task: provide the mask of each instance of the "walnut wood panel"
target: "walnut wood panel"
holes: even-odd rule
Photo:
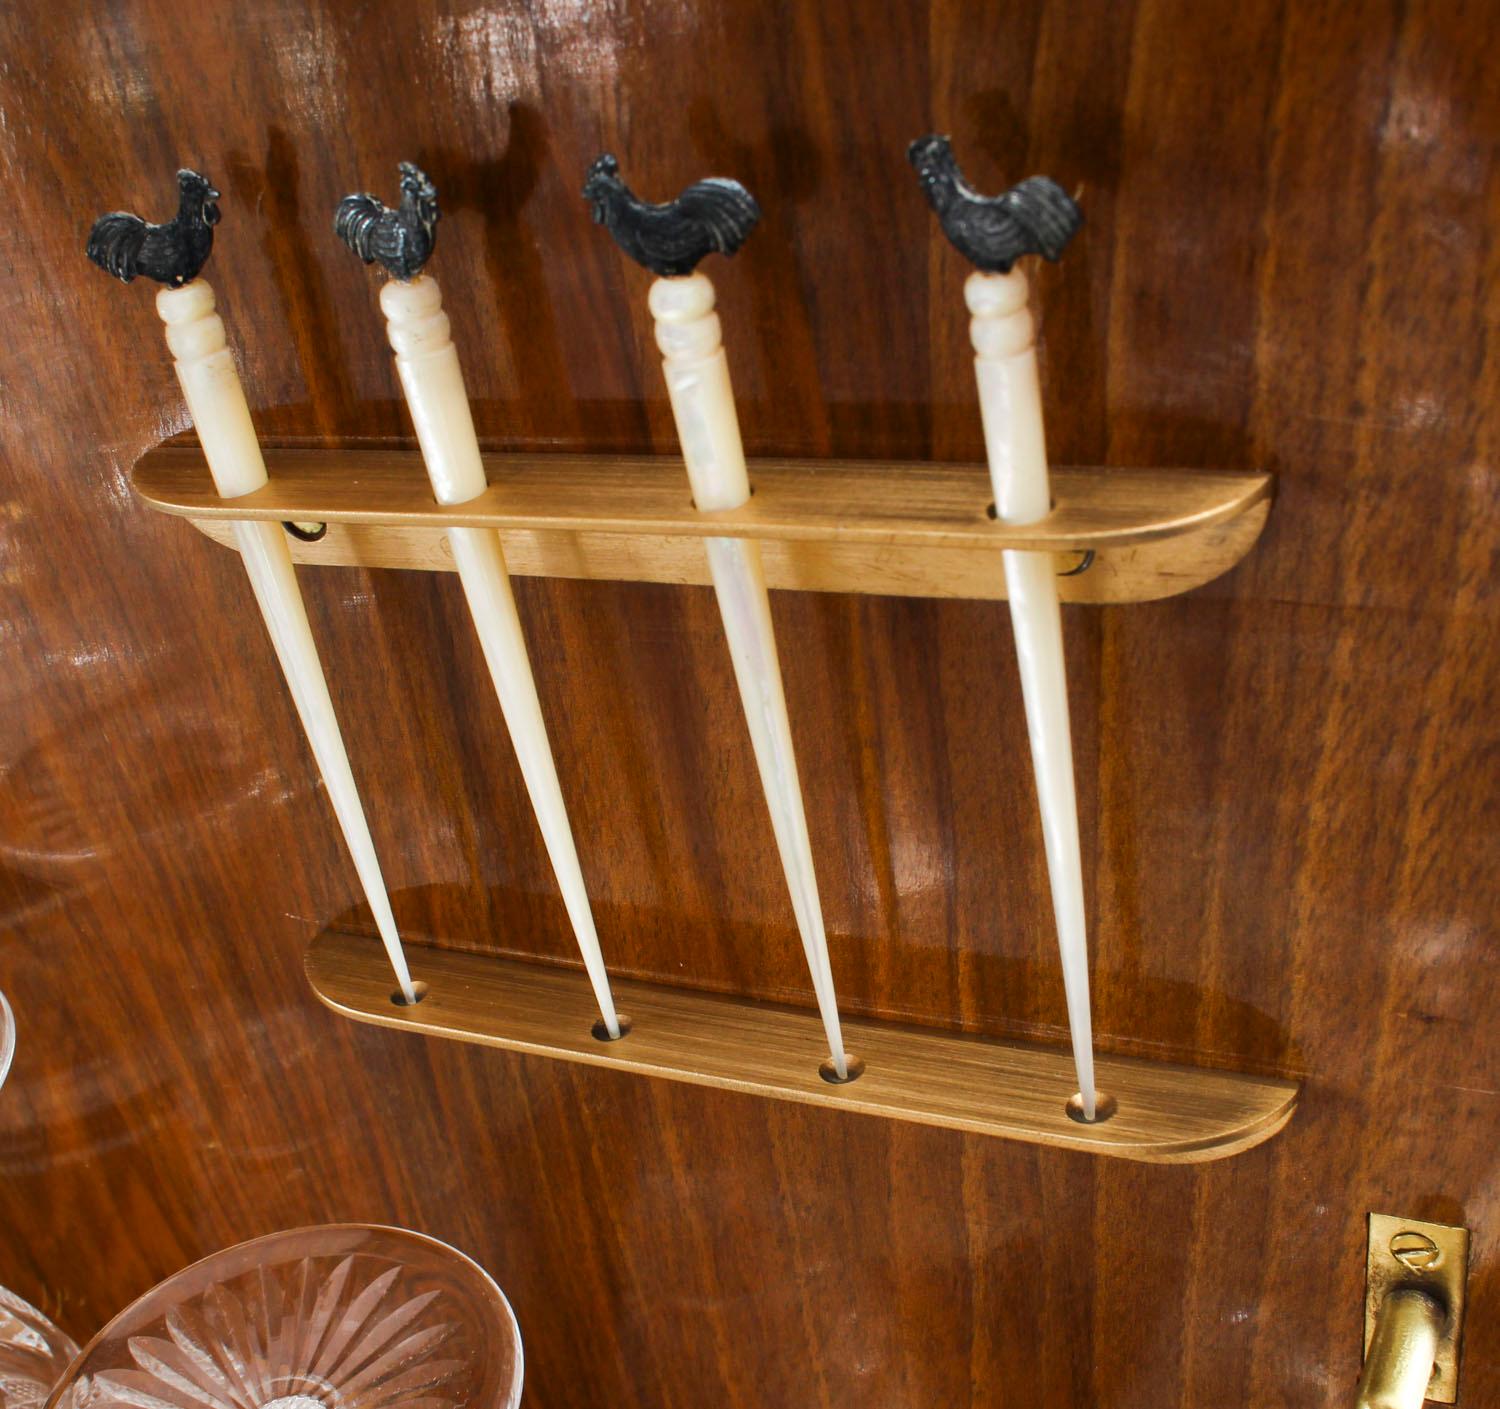
[[[490,491],[457,507],[436,505],[416,451],[271,449],[266,456],[273,480],[266,488],[230,501],[219,498],[197,449],[169,447],[148,452],[130,473],[133,490],[163,512],[193,517],[200,527],[239,517],[362,529],[298,542],[300,562],[454,570],[442,527],[452,524],[500,530],[519,565],[555,575],[602,580],[704,582],[708,576],[699,538],[715,534],[751,537],[773,548],[770,585],[808,590],[960,597],[971,582],[984,600],[1004,597],[997,553],[1006,546],[1058,552],[1064,600],[1151,600],[1193,588],[1226,572],[1249,550],[1265,522],[1271,488],[1269,475],[1219,472],[1062,469],[1054,476],[1056,512],[1040,525],[998,525],[988,516],[989,476],[983,466],[774,461],[755,464],[756,495],[747,509],[699,515],[685,496],[681,463],[668,458],[490,455]]]
[[[1066,1047],[990,1041],[967,1035],[855,1019],[842,1030],[860,1073],[848,1083],[830,1083],[819,1074],[826,1047],[816,1013],[633,980],[616,980],[611,988],[631,1027],[622,1039],[601,1040],[597,1006],[586,976],[574,970],[432,946],[407,946],[414,979],[425,986],[415,1007],[393,985],[383,946],[372,938],[328,930],[315,937],[305,961],[309,981],[324,1004],[350,1019],[419,1034],[871,1116],[1151,1163],[1199,1162],[1235,1156],[1280,1132],[1295,1111],[1295,1082],[1105,1055],[1098,1064],[1098,1083],[1111,1107],[1107,1120],[1084,1123],[1069,1116],[1066,1103],[1077,1082]]]
[[[1500,1403],[1496,788],[1499,181],[1491,3],[1355,0],[1342,4],[925,0],[885,7],[686,0],[610,6],[423,0],[384,6],[11,0],[0,12],[0,154],[8,211],[0,385],[0,981],[21,1023],[16,1067],[0,1095],[0,1278],[83,1337],[133,1295],[202,1252],[271,1229],[330,1218],[399,1222],[458,1243],[498,1277],[527,1337],[527,1403],[914,1409],[1023,1400],[1052,1409],[1327,1409],[1351,1398],[1360,1354],[1365,1211],[1401,1212],[1475,1231],[1461,1404]],[[962,279],[902,156],[908,139],[939,127],[983,188],[1046,171],[1077,193],[1089,223],[1060,264],[1036,272],[1050,449],[1057,463],[1268,470],[1278,501],[1257,546],[1232,573],[1172,601],[1065,614],[1102,1046],[1112,1053],[1302,1079],[1299,1114],[1274,1141],[1219,1165],[1138,1166],[383,1032],[323,1010],[300,973],[306,941],[352,906],[357,890],[235,558],[132,500],[127,467],[186,424],[147,289],[114,284],[80,256],[88,220],[122,204],[165,215],[178,163],[202,164],[225,193],[211,268],[258,424],[278,440],[350,446],[410,437],[368,274],[331,236],[332,204],[350,188],[388,189],[403,156],[433,171],[446,205],[435,260],[486,444],[527,453],[669,455],[675,447],[639,273],[590,222],[578,192],[587,161],[608,146],[638,189],[658,199],[711,170],[744,179],[766,216],[740,255],[713,268],[748,451],[757,458],[972,461],[982,459]],[[1062,999],[1005,610],[991,603],[778,593],[773,604],[836,970],[850,1010],[1029,1041],[1062,1038]],[[805,1005],[803,965],[710,592],[672,585],[520,581],[517,592],[607,957],[620,974]],[[565,959],[572,942],[453,577],[349,568],[301,575],[399,916],[408,933],[464,948]]]

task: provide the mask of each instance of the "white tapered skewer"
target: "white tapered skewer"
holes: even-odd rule
[[[417,1000],[380,868],[306,614],[283,529],[278,523],[235,521],[234,536],[292,696],[403,995],[408,1004]],[[269,479],[211,286],[200,277],[179,288],[163,288],[156,302],[175,361],[175,369],[219,495],[232,499],[263,487]]]
[[[849,1076],[822,913],[792,741],[759,546],[742,538],[706,538],[707,555],[741,698],[802,943],[829,1046],[833,1073],[842,1081]],[[702,274],[657,278],[648,295],[673,412],[697,510],[708,512],[739,507],[750,498],[750,488],[711,281]]]
[[[447,536],[503,714],[608,1036],[618,1039],[621,1030],[547,733],[498,533],[453,526]],[[460,504],[485,492],[487,484],[460,366],[437,282],[422,274],[409,283],[393,279],[383,285],[380,300],[400,377],[435,496],[441,504]]]
[[[1091,1122],[1097,1115],[1091,1023],[1086,923],[1061,621],[1052,555],[1007,549],[1003,559],[1044,838],[1082,1116]],[[965,284],[984,432],[998,520],[1017,525],[1036,523],[1052,512],[1040,394],[1026,276],[1014,268],[1006,273],[973,272]]]

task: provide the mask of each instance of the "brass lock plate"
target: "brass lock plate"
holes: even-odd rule
[[[1368,1354],[1379,1308],[1387,1294],[1398,1287],[1414,1287],[1428,1292],[1447,1308],[1447,1322],[1440,1337],[1426,1398],[1440,1404],[1456,1403],[1469,1243],[1468,1229],[1373,1213],[1369,1215],[1364,1345]]]

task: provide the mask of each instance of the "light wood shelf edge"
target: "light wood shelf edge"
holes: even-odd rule
[[[1005,594],[997,556],[1006,546],[1055,553],[1061,574],[1095,553],[1087,571],[1058,579],[1063,600],[1096,603],[1151,600],[1193,589],[1229,570],[1248,553],[1266,522],[1274,482],[1268,474],[1232,471],[1056,469],[1057,510],[1045,523],[1015,529],[990,521],[988,478],[982,466],[769,460],[751,464],[757,494],[743,510],[699,515],[688,500],[681,464],[673,457],[489,455],[490,491],[465,506],[435,504],[415,449],[266,450],[271,485],[232,502],[217,498],[197,447],[172,445],[147,453],[131,474],[136,494],[157,510],[188,517],[207,535],[225,543],[235,517],[327,523],[327,534],[317,542],[292,542],[293,557],[304,564],[452,571],[444,529],[451,525],[493,527],[502,534],[511,571],[517,575],[691,584],[708,581],[700,539],[713,533],[762,541],[768,581],[776,589],[999,600]]]
[[[936,599],[1005,600],[1005,580],[994,549],[886,547],[850,544],[763,541],[762,552],[768,585],[773,589]],[[1098,552],[1085,573],[1058,578],[1059,597],[1063,602],[1097,604],[1152,601],[1181,594],[1222,576],[1247,554],[1266,523],[1270,501],[1262,500],[1233,520],[1175,538]],[[501,529],[508,570],[515,576],[707,586],[711,580],[701,542],[687,537],[590,533],[555,533]],[[444,529],[334,523],[319,542],[290,541],[293,560],[305,565],[455,572]],[[190,519],[206,537],[233,549],[230,519]],[[1056,554],[1060,575],[1081,562],[1079,553]]]
[[[392,1002],[392,980],[380,944],[371,938],[328,929],[315,938],[306,955],[306,972],[317,997],[329,1008],[356,1021],[578,1063],[869,1115],[1156,1164],[1219,1160],[1260,1144],[1284,1127],[1296,1107],[1298,1085],[1281,1079],[1184,1067],[1100,1053],[1099,1085],[1119,1103],[1115,1116],[1095,1126],[1073,1122],[1063,1108],[1074,1087],[1071,1060],[1063,1048],[993,1040],[852,1017],[844,1021],[846,1044],[866,1064],[863,1076],[845,1086],[831,1085],[818,1076],[818,1063],[825,1053],[816,1012],[618,978],[612,980],[618,1007],[632,1020],[632,1032],[618,1043],[602,1043],[590,1034],[597,1015],[585,975],[571,969],[423,945],[407,945],[412,972],[429,990],[415,1009]]]

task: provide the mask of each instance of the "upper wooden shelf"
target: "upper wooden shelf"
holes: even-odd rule
[[[449,526],[490,527],[502,532],[511,571],[524,575],[672,582],[708,582],[700,538],[731,535],[764,541],[768,583],[773,587],[918,596],[1000,598],[1005,588],[995,555],[1004,547],[1054,552],[1064,573],[1094,551],[1086,571],[1059,580],[1065,601],[1149,600],[1186,591],[1227,571],[1248,551],[1267,519],[1273,479],[1259,472],[1058,468],[1053,471],[1055,512],[1041,524],[1017,528],[989,518],[992,495],[984,466],[931,463],[759,460],[750,464],[755,497],[741,509],[709,514],[694,510],[681,461],[675,457],[486,454],[489,490],[460,507],[435,503],[417,449],[266,449],[270,485],[233,501],[218,498],[197,446],[171,446],[150,451],[131,475],[136,494],[159,510],[188,517],[209,535],[225,541],[228,521],[248,518],[329,525],[317,542],[294,541],[294,557],[309,563],[452,570],[443,530]]]

